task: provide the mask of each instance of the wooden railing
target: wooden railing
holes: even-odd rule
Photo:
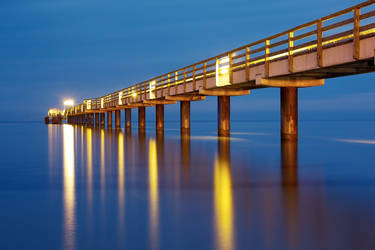
[[[353,55],[354,59],[359,59],[359,43],[361,39],[375,34],[375,21],[368,19],[375,16],[375,10],[369,9],[374,6],[375,0],[370,0],[324,17],[298,26],[278,34],[260,40],[196,63],[156,77],[129,87],[98,98],[91,99],[91,105],[90,109],[96,110],[114,107],[125,104],[125,100],[129,98],[136,98],[141,96],[146,100],[146,94],[157,90],[166,89],[169,96],[172,86],[182,85],[185,91],[188,83],[192,83],[193,89],[197,91],[196,80],[203,80],[203,88],[206,88],[207,79],[215,76],[217,70],[217,66],[222,67],[229,75],[230,83],[233,79],[233,72],[245,69],[246,73],[246,79],[250,81],[250,76],[251,68],[261,64],[265,64],[265,75],[269,77],[269,67],[270,63],[277,60],[288,59],[289,63],[289,72],[294,73],[294,65],[293,58],[298,55],[313,52],[317,52],[317,64],[320,68],[324,64],[322,55],[323,49],[329,47],[344,43],[353,42]],[[75,113],[87,110],[87,105],[80,104],[67,110],[68,113]],[[149,89],[151,85],[153,89]],[[368,23],[364,24],[366,20]]]

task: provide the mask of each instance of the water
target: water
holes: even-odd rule
[[[164,135],[155,135],[153,127],[140,136],[134,128],[131,134],[121,130],[104,130],[68,125],[45,125],[37,123],[18,123],[0,124],[1,151],[0,158],[0,249],[223,249],[375,249],[375,122],[336,121],[306,121],[300,123],[300,143],[280,143],[278,122],[232,122],[232,139],[216,138],[216,123],[192,123],[192,138],[179,138],[178,123],[167,123]]]

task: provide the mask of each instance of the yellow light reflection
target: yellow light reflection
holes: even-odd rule
[[[101,158],[100,169],[100,173],[101,197],[104,198],[105,184],[105,134],[103,128],[101,131]]]
[[[70,125],[63,125],[63,193],[64,215],[64,231],[65,249],[74,249],[75,241],[75,226],[76,222],[75,215],[75,169],[74,146],[74,128]]]
[[[217,157],[215,162],[214,179],[214,188],[215,210],[215,221],[216,239],[216,243],[217,249],[225,250],[229,250],[234,249],[233,209],[232,188],[231,173],[229,161]]]
[[[159,221],[158,186],[158,173],[157,156],[157,152],[156,143],[154,139],[150,139],[149,144],[149,202],[150,200],[149,208],[150,230],[151,244],[156,250],[158,247],[158,241],[159,233],[158,235],[159,225]]]
[[[87,128],[86,133],[86,144],[87,155],[86,153],[87,160],[86,158],[87,164],[87,184],[88,200],[91,201],[92,199],[92,130],[91,128]]]
[[[124,139],[123,134],[119,131],[118,138],[118,187],[119,217],[120,221],[122,221],[123,220],[124,212],[125,184],[124,160]]]

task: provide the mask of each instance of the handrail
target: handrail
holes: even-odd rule
[[[368,24],[361,27],[360,21],[375,16],[375,10],[360,14],[360,10],[375,3],[375,0],[370,0],[306,23],[285,31],[220,54],[184,67],[149,79],[112,93],[99,97],[85,100],[91,100],[91,109],[95,110],[113,107],[120,105],[128,98],[133,98],[147,94],[160,89],[168,89],[168,94],[170,94],[170,88],[181,84],[186,92],[186,84],[192,82],[195,90],[197,80],[203,79],[204,89],[208,78],[215,76],[217,62],[224,58],[229,58],[228,70],[231,79],[233,76],[233,72],[245,68],[246,70],[246,79],[250,80],[250,67],[260,64],[265,64],[266,72],[267,77],[269,73],[269,65],[271,61],[289,58],[289,71],[293,73],[293,57],[299,54],[311,51],[316,50],[318,54],[318,66],[323,66],[322,51],[323,47],[353,39],[355,48],[354,51],[354,58],[359,59],[359,50],[357,45],[361,36],[375,33],[375,23]],[[324,22],[330,20],[340,17],[353,11],[353,16],[324,26]],[[324,37],[324,32],[331,31],[347,26],[349,24],[353,24],[353,28],[349,30],[340,30],[336,33]],[[74,113],[80,109],[82,113],[86,108],[85,102],[67,110],[68,113]],[[311,27],[315,29],[294,36],[295,32]],[[154,89],[150,89],[150,83],[155,84]],[[272,43],[276,38],[281,38],[281,40]],[[307,39],[312,37],[313,40],[305,41]]]

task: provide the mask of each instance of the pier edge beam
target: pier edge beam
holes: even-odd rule
[[[280,112],[281,118],[280,116],[281,126],[281,138],[288,140],[298,140],[298,87],[281,87],[280,90]]]
[[[138,110],[138,130],[143,131],[145,130],[145,107],[139,107]]]
[[[125,128],[129,130],[130,128],[131,130],[131,109],[129,108],[127,109],[125,109]]]
[[[112,111],[108,111],[107,114],[107,128],[112,128]]]
[[[218,136],[226,137],[230,136],[230,96],[218,96]]]
[[[105,113],[103,112],[101,113],[100,114],[100,126],[101,128],[105,128]]]
[[[120,110],[115,110],[115,128],[121,128],[121,114]]]
[[[180,125],[181,133],[184,134],[190,134],[190,101],[180,101]]]
[[[160,132],[164,131],[164,104],[156,104],[156,129],[159,133]]]

